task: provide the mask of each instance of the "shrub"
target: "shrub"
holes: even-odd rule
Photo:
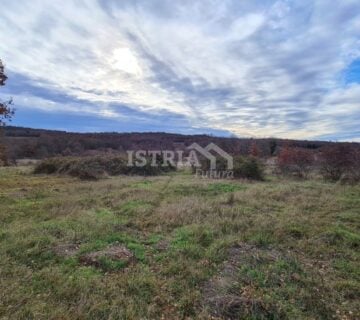
[[[259,160],[254,157],[237,156],[233,158],[233,163],[234,167],[233,168],[234,178],[242,178],[258,180],[263,180],[264,174],[263,167]],[[222,158],[217,158],[216,163],[216,171],[228,171],[228,164],[226,160]],[[210,171],[210,163],[207,159],[203,159],[200,161],[201,169],[205,171]],[[196,172],[196,168],[193,166],[193,172]]]
[[[250,146],[249,151],[249,155],[255,158],[257,158],[260,154],[259,149],[255,141],[253,141]]]
[[[263,180],[264,176],[264,171],[263,166],[260,162],[260,161],[253,157],[235,157],[234,160],[234,178],[244,178],[258,180]]]
[[[281,150],[277,160],[277,164],[279,169],[282,174],[288,174],[300,177],[307,177],[314,163],[314,156],[312,151],[302,148],[291,148],[286,146]]]
[[[102,177],[109,175],[111,176],[123,174],[132,175],[146,175],[144,176],[158,175],[171,170],[176,170],[172,167],[163,167],[159,164],[158,166],[151,166],[151,160],[147,161],[146,165],[142,167],[132,166],[131,167],[127,166],[127,160],[119,156],[97,156],[93,157],[59,157],[46,159],[37,164],[34,171],[35,174],[45,173],[46,174],[52,174],[57,173],[62,174],[66,174],[86,180],[96,180]]]
[[[37,164],[34,170],[34,173],[37,174],[43,173],[48,174],[56,173],[60,168],[62,165],[62,164],[59,158],[50,158],[52,159],[47,159],[42,161]]]
[[[320,155],[319,160],[320,171],[326,180],[336,181],[340,180],[343,182],[350,182],[355,183],[360,181],[360,150],[353,146],[345,144],[337,144],[339,145],[330,146],[323,148]]]
[[[3,144],[2,145],[0,140],[0,142],[0,166],[5,166],[9,164],[8,161],[7,155],[6,153],[6,149],[4,145]]]

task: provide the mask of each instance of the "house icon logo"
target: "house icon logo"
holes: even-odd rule
[[[205,148],[201,147],[198,143],[193,143],[186,149],[194,150],[198,152],[210,161],[210,170],[216,170],[216,162],[217,158],[210,152],[212,151],[216,153],[227,161],[227,170],[232,170],[233,168],[233,157],[226,152],[215,144],[213,143],[208,144]]]

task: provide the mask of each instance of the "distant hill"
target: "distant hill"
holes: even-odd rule
[[[189,135],[175,134],[160,132],[153,132],[141,133],[137,132],[129,133],[76,133],[61,131],[28,128],[9,126],[5,128],[4,137],[5,142],[9,159],[34,158],[39,159],[59,155],[83,155],[102,152],[113,153],[123,153],[129,150],[185,150],[187,146],[195,142],[205,147],[211,141],[231,154],[248,154],[251,146],[255,144],[261,156],[265,157],[269,157],[276,154],[279,148],[286,144],[293,146],[317,150],[318,149],[333,142],[299,140],[287,140],[272,138],[261,139],[239,138],[233,137],[229,138],[206,135]]]

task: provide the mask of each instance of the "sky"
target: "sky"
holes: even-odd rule
[[[356,0],[190,0],[75,0],[54,1],[50,0],[2,0],[0,6],[0,55],[9,78],[5,86],[0,88],[0,99],[13,98],[17,112],[11,125],[82,132],[106,131],[131,132],[157,131],[190,134],[206,133],[220,136],[265,137],[343,141],[360,141],[360,2]]]

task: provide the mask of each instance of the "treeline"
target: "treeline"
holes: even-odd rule
[[[256,153],[256,156],[264,158],[278,155],[281,149],[290,143],[292,147],[300,148],[312,151],[317,150],[332,143],[320,141],[289,141],[278,139],[259,139],[214,137],[207,135],[187,135],[162,133],[73,133],[58,131],[14,127],[10,126],[5,128],[3,140],[5,144],[7,157],[10,162],[20,159],[26,158],[41,159],[56,156],[72,156],[95,155],[99,153],[124,153],[128,150],[185,150],[187,146],[195,142],[203,146],[213,142],[232,155],[246,155]]]

